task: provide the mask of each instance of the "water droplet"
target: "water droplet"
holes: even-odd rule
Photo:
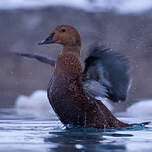
[[[88,126],[87,125],[87,113],[85,111],[85,115],[83,116],[85,116],[84,121],[84,127]]]
[[[83,147],[84,146],[80,144],[76,144],[75,147],[78,149],[82,149]]]

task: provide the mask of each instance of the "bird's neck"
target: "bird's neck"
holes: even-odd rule
[[[66,73],[82,73],[82,66],[79,58],[80,56],[80,47],[71,47],[67,46],[69,47],[64,47],[62,52],[58,57],[56,65],[56,69],[55,70],[57,74]]]
[[[71,46],[67,45],[66,47],[65,45],[62,51],[62,55],[63,55],[71,54],[77,57],[78,59],[80,56],[80,52],[81,46]]]

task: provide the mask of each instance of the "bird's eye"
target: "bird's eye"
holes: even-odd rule
[[[61,29],[61,32],[66,32],[66,30],[65,29]]]

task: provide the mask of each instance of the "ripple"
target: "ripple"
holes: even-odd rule
[[[48,120],[48,119],[41,120],[30,118],[32,119],[23,119],[21,120],[17,114],[15,114],[12,108],[9,112],[7,108],[6,111],[3,108],[3,115],[1,120],[1,114],[0,117],[0,151],[11,152],[22,152],[26,151],[35,152],[64,152],[71,151],[69,152],[82,151],[94,152],[109,151],[117,152],[124,151],[140,151],[141,148],[144,152],[152,149],[152,125],[150,124],[146,127],[141,123],[136,124],[131,128],[119,129],[121,128],[113,129],[106,129],[106,130],[91,128],[77,128],[65,129],[58,119],[54,120],[52,119]],[[126,120],[129,122],[142,122],[144,121],[139,119],[135,120],[134,118],[125,117],[119,119]],[[13,119],[4,120],[5,114],[6,114],[8,119],[10,114]],[[145,151],[144,149],[145,146]]]

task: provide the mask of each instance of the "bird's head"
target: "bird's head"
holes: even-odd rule
[[[46,39],[41,41],[40,43],[39,41],[39,45],[50,44],[55,43],[60,44],[64,46],[77,46],[81,47],[81,40],[79,32],[72,26],[70,25],[60,25],[56,27],[49,35]]]

